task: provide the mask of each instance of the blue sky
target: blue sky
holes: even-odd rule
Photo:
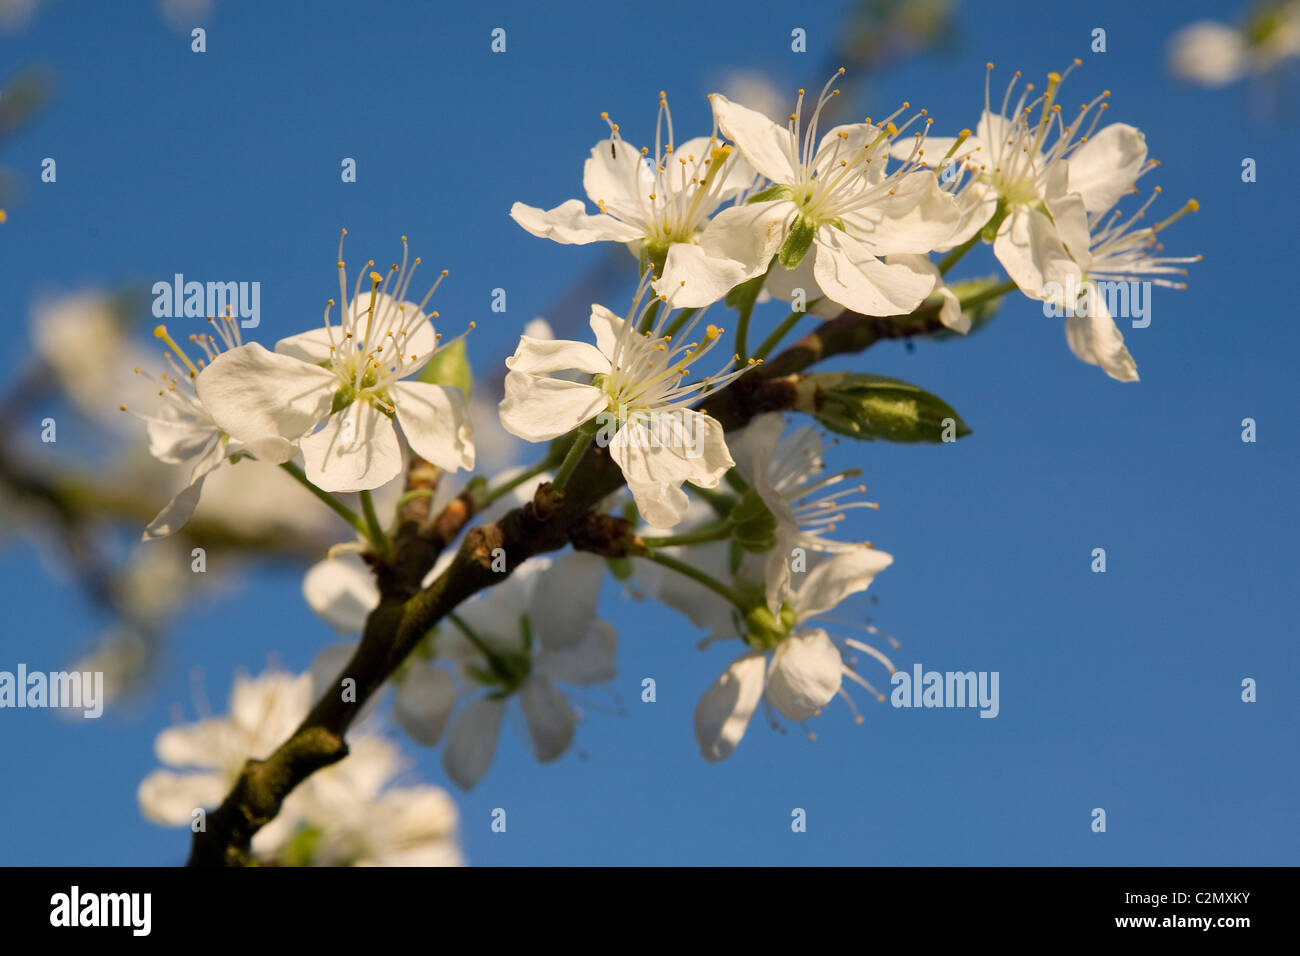
[[[734,756],[717,766],[699,758],[690,722],[697,699],[740,648],[693,649],[697,635],[673,614],[608,593],[601,614],[620,629],[620,679],[587,694],[575,752],[546,767],[528,756],[521,719],[508,720],[493,769],[473,793],[457,795],[467,858],[477,864],[1277,864],[1297,862],[1297,654],[1292,619],[1296,531],[1294,373],[1300,336],[1293,308],[1295,85],[1275,116],[1261,115],[1244,85],[1212,93],[1174,83],[1163,70],[1167,36],[1197,16],[1223,16],[1221,2],[1043,4],[1003,0],[962,5],[951,49],[875,76],[858,115],[887,113],[903,98],[929,109],[938,135],[975,125],[986,60],[1035,78],[1082,58],[1063,95],[1070,105],[1111,89],[1110,119],[1138,124],[1163,167],[1142,182],[1165,187],[1156,214],[1195,196],[1202,208],[1165,234],[1171,254],[1204,253],[1184,292],[1157,289],[1150,328],[1124,330],[1143,381],[1124,386],[1071,356],[1058,321],[1020,298],[969,340],[883,345],[841,365],[912,380],[951,401],[975,432],[954,446],[841,445],[835,464],[859,464],[879,509],[854,526],[897,560],[873,585],[875,620],[900,639],[899,666],[1000,672],[1001,714],[987,721],[968,710],[896,710],[858,695],[864,726],[837,702],[816,722],[817,742],[772,732],[757,718]],[[755,15],[747,3],[603,5],[570,15],[550,4],[312,4],[308,13],[231,0],[208,22],[207,53],[199,55],[146,4],[50,3],[25,33],[0,38],[0,64],[44,63],[58,91],[42,117],[0,151],[23,191],[0,235],[13,327],[25,329],[27,305],[40,293],[188,276],[261,281],[262,343],[312,326],[332,286],[337,229],[347,226],[353,256],[387,257],[403,232],[427,261],[452,270],[435,303],[450,326],[478,321],[470,346],[480,376],[495,376],[516,335],[604,253],[530,238],[506,216],[515,199],[546,207],[580,194],[581,164],[609,109],[633,143],[652,133],[657,91],[667,89],[680,137],[708,131],[707,95],[730,69],[758,70],[782,88],[819,87],[844,4],[816,4],[795,14]],[[184,859],[187,834],[146,824],[135,807],[135,786],[156,764],[151,744],[177,702],[193,716],[192,668],[218,707],[238,667],[260,672],[269,656],[301,670],[332,637],[300,600],[297,571],[264,567],[182,614],[157,681],[137,705],[98,721],[61,721],[42,711],[6,711],[0,719],[0,863],[167,864]],[[0,552],[0,666],[64,667],[105,621],[27,546],[9,540]],[[0,383],[9,381],[30,351],[17,330],[0,357]],[[407,744],[422,779],[446,785],[437,754]],[[39,183],[40,161],[57,158],[58,183]],[[790,52],[792,28],[807,29],[809,54]],[[340,183],[339,162],[356,157],[358,182]],[[489,312],[491,289],[508,290],[507,313]],[[507,53],[491,54],[489,31],[507,29]],[[1107,53],[1089,52],[1092,28],[1107,29]],[[1091,808],[1107,809],[1107,833],[1090,832]],[[983,249],[968,257],[971,275],[992,271]],[[656,678],[658,702],[640,702],[641,678]],[[494,807],[507,808],[507,833],[489,831]],[[1258,442],[1240,441],[1242,418],[1257,419]],[[1258,681],[1258,703],[1239,700],[1244,677]],[[807,833],[791,833],[791,809],[807,810]],[[1107,573],[1089,571],[1095,547],[1107,549]],[[1241,182],[1242,158],[1256,159],[1258,182]],[[785,314],[775,306],[758,314],[760,331]]]

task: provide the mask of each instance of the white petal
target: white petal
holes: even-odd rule
[[[435,668],[424,662],[416,662],[410,667],[396,687],[394,698],[394,717],[399,726],[416,741],[425,746],[435,746],[439,741],[457,697],[455,681],[445,670]]]
[[[942,299],[939,313],[939,317],[943,325],[953,331],[966,335],[972,327],[972,319],[962,311],[960,300],[946,284],[939,284],[938,291]]]
[[[1103,296],[1097,294],[1095,285],[1091,285],[1087,298],[1081,301],[1081,307],[1092,314],[1067,316],[1065,328],[1067,341],[1074,354],[1084,362],[1101,367],[1110,377],[1123,382],[1138,381],[1137,364],[1124,344],[1123,336],[1107,310]],[[1091,309],[1085,307],[1090,301]]]
[[[1077,287],[1082,275],[1079,266],[1070,256],[1050,219],[1038,210],[1016,209],[1003,223],[994,242],[994,254],[1023,293],[1033,299],[1045,300],[1060,295],[1054,290],[1066,288],[1072,283]]]
[[[572,741],[577,720],[577,716],[569,706],[565,697],[545,676],[530,676],[519,690],[519,696],[532,741],[534,753],[539,762],[550,762],[562,755]]]
[[[769,701],[787,719],[800,722],[811,717],[831,700],[841,687],[843,662],[840,653],[824,631],[816,630],[791,635],[780,642],[776,649],[768,672],[766,693]]]
[[[793,598],[791,561],[793,549],[799,544],[799,535],[797,526],[778,521],[773,546],[764,563],[764,589],[768,610],[774,615],[778,614],[782,604]]]
[[[962,220],[962,212],[952,195],[941,188],[936,174],[929,170],[917,170],[900,179],[890,195],[858,212],[846,214],[843,218],[847,231],[878,256],[894,253],[927,253],[949,242]]]
[[[277,342],[274,349],[275,353],[292,357],[315,365],[333,360],[330,331],[322,326],[312,329],[300,334],[284,338]],[[334,334],[338,336],[340,332],[336,330]]]
[[[665,484],[653,482],[639,482],[628,478],[627,486],[634,499],[641,518],[653,528],[664,530],[672,529],[685,516],[690,504],[690,497],[677,485]]]
[[[645,588],[663,603],[685,615],[697,627],[718,639],[739,634],[735,622],[736,611],[731,603],[712,590],[689,578],[647,562],[638,562],[636,575],[643,581]],[[692,565],[720,580],[725,580],[730,574],[731,541],[722,541],[691,547],[688,555],[677,553],[672,549],[666,549],[671,556],[688,559]]]
[[[457,785],[467,790],[472,789],[486,773],[492,763],[505,707],[504,701],[485,698],[478,698],[465,707],[452,730],[444,748],[442,760],[444,770]]]
[[[832,609],[848,596],[866,589],[877,574],[893,562],[892,555],[865,546],[851,551],[839,553],[814,565],[798,585],[791,602],[800,621]]]
[[[735,260],[710,256],[702,246],[681,242],[669,245],[662,276],[652,285],[655,293],[664,297],[671,308],[700,308],[711,304],[726,296],[729,291],[747,279],[747,270],[743,264]]]
[[[998,196],[996,188],[991,185],[972,180],[962,187],[955,197],[958,208],[959,218],[952,234],[945,243],[934,247],[939,252],[944,252],[967,241],[988,223],[996,211]]]
[[[214,774],[176,774],[162,769],[151,773],[139,784],[137,796],[142,816],[154,823],[170,826],[179,826],[192,823],[195,809],[215,807],[224,797],[229,786],[223,778]]]
[[[816,254],[814,273],[818,284],[826,296],[846,308],[864,315],[881,316],[910,314],[928,295],[935,285],[935,277],[916,272],[902,264],[889,265],[879,260],[862,244],[835,227],[827,225],[818,230],[815,242]]]
[[[150,454],[166,464],[181,464],[201,457],[210,452],[215,443],[219,448],[221,433],[206,416],[200,418],[197,414],[169,417],[145,418]],[[164,415],[169,407],[164,405]]]
[[[761,274],[766,270],[785,238],[788,227],[795,217],[798,208],[790,201],[778,200],[730,207],[719,212],[699,235],[697,242],[705,254],[715,259],[729,259],[740,263],[744,268],[743,281]]]
[[[983,143],[976,135],[968,136],[959,147],[956,137],[927,136],[924,145],[924,154],[918,157],[919,161],[930,167],[935,167],[948,161],[956,161],[975,153],[988,153]],[[910,138],[896,140],[890,150],[890,155],[897,160],[906,160],[913,154],[914,144]]]
[[[588,215],[581,200],[571,199],[550,210],[544,210],[517,202],[512,205],[510,216],[532,235],[566,244],[585,244],[602,241],[628,242],[642,238],[642,230],[604,214]]]
[[[568,432],[594,417],[608,406],[608,397],[601,389],[554,378],[512,371],[506,375],[505,396],[499,406],[501,424],[507,432],[531,442],[548,441]]]
[[[939,295],[941,301],[939,315],[941,321],[947,328],[965,335],[971,329],[971,319],[961,312],[959,299],[943,281],[938,268],[927,256],[914,254],[894,254],[887,257],[886,261],[891,264],[903,264],[920,274],[930,274],[936,278],[936,286],[931,295]]]
[[[611,140],[605,140],[593,147],[584,165],[583,184],[589,199],[598,205],[603,202],[608,210],[620,218],[634,217],[642,207],[645,196],[654,191],[654,178],[647,160],[638,149],[622,141],[615,142],[611,150]],[[643,234],[638,231],[637,239]]]
[[[517,372],[536,374],[573,370],[594,374],[608,372],[610,368],[609,360],[596,348],[587,343],[549,338],[541,339],[523,335],[514,354],[505,361],[507,368]]]
[[[342,695],[344,690],[341,675],[353,657],[359,645],[355,642],[337,643],[323,648],[314,656],[309,673],[312,683],[312,699],[318,699],[328,693]],[[371,697],[371,703],[378,698]]]
[[[237,734],[233,734],[230,722],[220,718],[210,718],[193,723],[169,727],[155,738],[154,751],[159,760],[173,767],[186,768],[224,769],[231,756],[232,745]]]
[[[589,320],[589,325],[594,332],[597,348],[605,360],[604,367],[595,368],[596,371],[608,372],[610,363],[615,355],[617,344],[627,324],[626,320],[602,305],[592,304]]]
[[[1087,211],[1082,197],[1069,189],[1070,175],[1062,164],[1057,164],[1048,175],[1044,195],[1044,202],[1057,234],[1069,254],[1081,268],[1086,269],[1090,261],[1091,239]]]
[[[617,635],[613,627],[606,622],[597,620],[590,623],[586,637],[575,648],[556,651],[545,651],[536,659],[536,672],[559,681],[580,686],[586,686],[608,682],[617,676],[616,656],[617,646]]]
[[[557,558],[546,572],[533,592],[529,612],[532,629],[543,650],[558,650],[572,648],[582,642],[596,616],[596,606],[606,566],[603,558],[587,552],[569,551]]]
[[[347,555],[321,561],[311,567],[304,576],[302,587],[303,596],[313,611],[336,631],[346,634],[360,634],[370,612],[378,605],[380,597],[372,571],[358,555]]]
[[[1072,153],[1067,161],[1069,189],[1082,197],[1086,210],[1090,213],[1104,212],[1116,204],[1120,198],[1131,190],[1147,158],[1147,149],[1144,135],[1136,128],[1127,124],[1117,123],[1107,126]]]
[[[229,719],[241,735],[241,755],[262,759],[270,755],[292,732],[309,710],[313,701],[313,681],[311,673],[295,674],[279,671],[268,671],[256,677],[237,674],[230,693]]]
[[[783,418],[779,412],[766,412],[754,417],[745,428],[727,438],[728,449],[741,476],[752,485],[757,475],[765,473],[777,448],[785,428]]]
[[[816,256],[811,250],[792,271],[777,265],[768,271],[763,290],[775,297],[792,303],[797,295],[802,294],[802,301],[807,314],[825,318],[836,318],[845,312],[844,307],[824,294],[817,282],[814,265]]]
[[[307,477],[322,490],[343,492],[375,489],[385,484],[401,474],[403,465],[401,449],[392,420],[365,401],[354,401],[351,405],[329,417],[321,429],[300,441]]]
[[[685,480],[707,488],[715,487],[733,464],[720,424],[710,417],[690,410],[676,410],[653,417],[649,422],[627,421],[615,435],[609,448],[611,456],[621,468],[644,519],[656,528],[670,528],[684,517],[689,501],[679,487]]]
[[[328,370],[292,357],[274,354],[255,342],[221,354],[199,374],[195,382],[197,394],[217,425],[230,436],[243,442],[257,458],[279,463],[289,460],[294,454],[293,444],[315,425],[328,416],[333,399],[335,378]]]
[[[430,786],[391,788],[379,795],[372,804],[373,812],[365,822],[362,840],[364,855],[353,865],[400,866],[456,866],[462,863],[455,839],[458,811],[446,791]]]
[[[399,382],[391,386],[398,422],[407,441],[415,453],[445,471],[469,470],[474,467],[475,451],[468,408],[462,392],[457,388],[421,382]]]
[[[761,113],[730,101],[723,95],[715,93],[709,96],[715,119],[725,136],[735,143],[737,150],[757,172],[776,183],[792,183],[795,177],[791,147],[791,134]]]
[[[695,711],[694,724],[698,744],[705,759],[714,762],[726,759],[735,749],[743,735],[763,693],[766,662],[763,652],[754,651],[743,655],[735,660],[702,697]]]
[[[177,531],[188,522],[200,500],[204,479],[201,477],[180,491],[155,517],[144,530],[142,540],[147,541],[169,536]]]

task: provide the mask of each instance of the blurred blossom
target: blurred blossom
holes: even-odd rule
[[[214,6],[213,0],[159,0],[160,13],[169,25],[178,30],[188,30],[203,23],[211,16]]]
[[[0,0],[0,33],[18,32],[29,25],[37,8],[38,0]]]
[[[138,431],[138,424],[121,416],[119,408],[123,402],[140,408],[151,407],[157,402],[157,386],[142,376],[136,375],[134,369],[153,360],[152,355],[126,337],[124,324],[109,296],[98,292],[87,292],[38,303],[32,309],[31,334],[36,350],[78,410],[93,420],[119,431]]]
[[[191,520],[215,523],[239,536],[261,538],[284,535],[316,541],[323,540],[337,528],[337,518],[321,506],[314,496],[277,465],[245,458],[235,466],[214,471],[205,481],[203,494]]]
[[[718,85],[720,90],[730,101],[743,103],[773,120],[783,122],[789,111],[789,91],[778,88],[768,74],[745,70],[737,70],[726,73]]]
[[[276,819],[255,834],[252,852],[262,864],[299,865],[457,865],[462,861],[456,837],[457,808],[445,792],[432,786],[390,787],[405,765],[396,746],[387,739],[362,727],[349,734],[349,756],[311,776],[290,794]],[[216,807],[236,780],[247,758],[267,758],[307,714],[312,701],[312,675],[269,671],[255,678],[237,674],[231,693],[228,714],[166,729],[155,741],[158,760],[183,772],[160,768],[141,782],[137,796],[142,814],[156,824],[175,826],[190,825],[198,809]]]
[[[1264,5],[1238,28],[1210,20],[1197,21],[1185,27],[1172,37],[1169,44],[1169,66],[1174,75],[1183,80],[1207,87],[1223,87],[1247,75],[1264,73],[1277,67],[1284,61],[1300,54],[1300,1]]]
[[[101,635],[95,648],[70,666],[69,670],[83,672],[101,672],[104,676],[103,691],[105,708],[109,707],[124,695],[130,693],[149,668],[153,644],[151,636],[140,630],[124,626],[115,626]]]

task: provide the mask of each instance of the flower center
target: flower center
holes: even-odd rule
[[[1042,95],[1030,100],[1035,84],[1026,83],[1012,109],[1011,98],[1022,75],[1018,70],[1009,82],[999,111],[994,113],[990,103],[989,79],[994,64],[987,63],[985,90],[985,135],[992,141],[986,144],[991,153],[979,163],[974,154],[968,154],[962,161],[965,166],[976,171],[977,178],[993,186],[1008,208],[1035,206],[1042,201],[1046,178],[1050,169],[1088,139],[1106,109],[1109,91],[1105,91],[1089,103],[1082,105],[1074,123],[1066,124],[1061,118],[1057,94],[1064,80],[1081,62],[1077,58],[1064,74],[1049,72],[1047,89]],[[1086,132],[1079,134],[1089,113],[1092,117]]]
[[[670,322],[671,312],[665,311],[648,331],[640,332],[639,328],[650,323],[662,305],[662,299],[654,299],[643,309],[638,309],[640,297],[652,276],[647,276],[638,299],[618,335],[608,375],[598,376],[592,382],[609,396],[609,408],[621,421],[652,411],[660,411],[689,405],[743,373],[753,361],[737,369],[731,367],[735,359],[727,362],[716,374],[691,383],[685,383],[691,365],[713,349],[721,339],[724,329],[708,324],[700,340],[674,345],[672,339],[687,340],[703,317],[703,312],[693,313],[677,333],[668,330],[681,322]]]
[[[650,188],[640,178],[645,170],[642,164],[628,164],[633,180],[628,194],[637,197],[638,205],[635,209],[607,209],[605,200],[597,200],[600,211],[630,221],[644,230],[646,253],[660,269],[669,245],[676,242],[694,242],[701,225],[723,200],[721,189],[724,178],[721,173],[733,151],[731,145],[717,145],[716,135],[711,137],[707,154],[679,155],[676,151],[672,122],[665,91],[660,91],[654,155],[644,146],[639,152],[652,163]],[[601,113],[611,130],[610,147],[612,157],[617,159],[620,151],[633,149],[620,137],[618,124],[611,122],[607,113]]]

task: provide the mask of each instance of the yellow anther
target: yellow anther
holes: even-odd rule
[[[153,331],[153,335],[163,341],[171,348],[190,371],[192,376],[197,376],[198,372],[198,368],[193,364],[185,353],[169,334],[165,326],[160,324]]]

